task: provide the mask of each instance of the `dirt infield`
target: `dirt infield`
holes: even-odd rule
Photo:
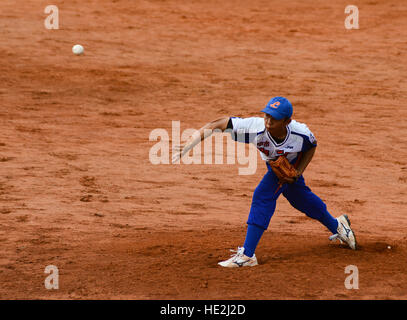
[[[27,0],[17,6],[13,0],[2,0],[0,6],[0,265],[0,299],[407,299],[407,138],[407,85],[406,81],[407,49],[407,5],[405,0],[324,1],[231,1],[147,1],[141,0],[53,1],[59,7],[60,30],[48,30],[44,27],[46,0]],[[256,252],[260,263],[259,267],[225,270],[216,263],[228,257],[229,250],[243,244],[252,192],[267,169],[259,157],[255,175],[237,175],[239,165],[153,165],[149,160],[149,150],[156,143],[149,140],[149,133],[157,127],[171,131],[171,120],[180,120],[181,130],[200,127],[209,121],[222,116],[261,116],[260,111],[275,94],[292,100],[295,120],[307,123],[319,141],[317,151],[304,176],[311,189],[323,199],[334,216],[348,213],[361,248],[357,252],[328,240],[329,233],[323,226],[297,211],[282,197]],[[360,30],[346,30],[344,8],[350,4],[358,5]],[[46,265],[56,265],[59,271],[59,290],[46,290],[44,285]],[[344,285],[347,265],[356,265],[359,271],[359,290],[347,290]],[[78,42],[86,48],[84,56],[73,56],[71,49]]]

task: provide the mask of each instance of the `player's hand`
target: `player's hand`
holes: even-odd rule
[[[279,179],[279,183],[282,184],[288,183],[291,184],[297,181],[294,178],[284,177]]]
[[[182,143],[184,144],[177,145],[174,147],[173,152],[172,160],[172,164],[179,163],[179,161],[182,157],[182,156],[188,152],[188,150],[186,147],[186,143]]]
[[[280,185],[281,184],[287,183],[291,184],[296,182],[302,174],[302,172],[300,172],[297,170],[296,169],[297,173],[294,177],[283,177],[279,178]]]

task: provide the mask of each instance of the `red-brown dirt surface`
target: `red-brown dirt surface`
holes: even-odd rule
[[[371,0],[355,1],[360,13],[359,30],[346,30],[344,26],[346,1],[259,1],[148,1],[142,0],[52,1],[59,8],[60,30],[48,30],[44,27],[46,0],[2,0],[0,6],[0,299],[407,299],[407,211],[407,127],[406,123],[407,7],[405,0]],[[149,141],[150,132],[156,128],[168,129],[171,139],[171,120],[180,120],[181,130],[200,127],[210,120],[229,115],[246,117],[258,115],[271,96],[284,95],[293,102],[295,119],[308,125],[318,139],[317,153],[304,174],[308,186],[325,201],[332,215],[349,214],[361,248],[355,251],[328,240],[329,233],[323,226],[294,209],[281,196],[274,216],[256,251],[260,265],[254,268],[224,269],[216,264],[230,255],[229,250],[243,244],[252,192],[267,169],[259,158],[255,175],[238,175],[239,165],[152,165],[148,154],[155,141]],[[46,265],[56,265],[59,270],[59,290],[46,290],[44,285]],[[348,264],[359,268],[359,290],[347,290],[344,285]],[[78,42],[86,48],[84,56],[73,56],[71,49]]]

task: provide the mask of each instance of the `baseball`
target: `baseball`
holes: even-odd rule
[[[76,55],[82,55],[84,53],[84,49],[82,45],[76,44],[78,45],[74,45],[72,49],[72,52]]]
[[[391,246],[386,247],[389,249],[391,249]]]

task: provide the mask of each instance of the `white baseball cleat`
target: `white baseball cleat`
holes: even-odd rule
[[[237,252],[229,259],[218,263],[218,264],[223,267],[233,268],[238,267],[245,267],[250,266],[250,267],[258,265],[257,259],[255,255],[255,253],[251,258],[245,255],[244,254],[244,247],[238,247],[238,250],[230,250],[233,252]]]
[[[351,249],[355,250],[357,249],[357,245],[356,238],[354,233],[350,227],[351,224],[349,219],[347,215],[345,214],[346,215],[342,215],[337,218],[338,223],[337,234],[335,234],[329,237],[329,240],[333,240],[338,239],[342,242],[344,242],[348,244]]]

